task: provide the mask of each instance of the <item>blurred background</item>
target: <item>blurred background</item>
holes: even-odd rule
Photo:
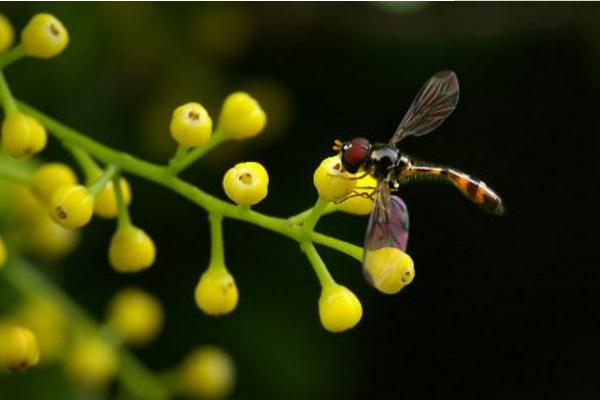
[[[205,213],[176,195],[133,177],[133,219],[152,235],[159,250],[155,267],[133,277],[114,274],[107,264],[105,252],[114,223],[95,219],[74,255],[55,267],[38,262],[73,298],[100,320],[108,300],[119,288],[137,284],[160,298],[166,309],[166,330],[155,344],[135,353],[155,371],[177,364],[190,348],[206,343],[222,346],[234,357],[239,375],[233,399],[328,399],[401,398],[572,399],[597,398],[600,394],[597,344],[599,329],[597,257],[591,250],[596,235],[596,181],[600,94],[600,6],[595,4],[498,4],[410,3],[294,4],[262,3],[109,4],[1,3],[0,9],[19,31],[33,14],[45,10],[58,16],[70,32],[71,41],[63,56],[47,61],[26,59],[5,72],[15,95],[102,142],[156,162],[165,162],[175,149],[167,128],[173,108],[190,100],[203,103],[215,119],[224,96],[235,90],[247,90],[262,103],[269,117],[267,132],[254,140],[223,145],[184,174],[185,178],[224,199],[220,183],[223,173],[238,161],[255,160],[265,164],[271,176],[269,197],[256,209],[283,217],[310,207],[315,200],[311,174],[336,138],[366,137],[387,142],[422,83],[437,70],[453,69],[461,81],[461,98],[457,110],[441,128],[427,137],[402,141],[402,150],[419,158],[453,166],[483,178],[504,197],[508,213],[501,219],[486,215],[446,185],[412,184],[401,191],[412,216],[409,252],[415,261],[416,277],[412,284],[395,296],[382,295],[364,283],[359,263],[341,254],[323,248],[322,255],[336,279],[356,292],[364,306],[364,318],[354,330],[336,336],[323,330],[317,316],[318,281],[294,241],[231,220],[225,223],[226,258],[240,290],[240,305],[232,315],[218,319],[202,315],[193,302],[193,288],[208,262],[209,240]],[[0,375],[0,399],[86,399],[69,385],[57,368],[42,368],[19,375]],[[317,229],[361,244],[367,218],[333,214],[321,220]],[[44,154],[49,160],[72,161],[54,140]],[[11,289],[0,281],[0,305],[7,305]]]

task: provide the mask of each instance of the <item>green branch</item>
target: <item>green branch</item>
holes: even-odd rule
[[[19,101],[18,105],[25,112],[38,120],[58,139],[68,144],[79,146],[99,160],[107,164],[112,164],[129,173],[143,178],[165,187],[177,193],[209,212],[220,214],[226,217],[254,224],[265,229],[276,232],[300,242],[306,239],[302,227],[290,223],[286,219],[269,216],[252,210],[242,208],[217,198],[203,191],[197,187],[175,176],[168,167],[155,164],[142,160],[127,153],[110,148],[57,121],[25,103]],[[309,239],[315,242],[335,249],[356,258],[358,246],[314,232],[310,232]]]

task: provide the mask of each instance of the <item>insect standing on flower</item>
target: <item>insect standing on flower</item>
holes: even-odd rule
[[[418,179],[435,179],[451,183],[466,197],[485,210],[495,215],[503,214],[504,208],[500,197],[483,182],[452,168],[428,165],[412,159],[396,147],[399,142],[409,136],[422,136],[436,129],[454,110],[458,102],[459,92],[458,79],[453,71],[441,71],[432,76],[419,91],[392,137],[388,143],[370,143],[366,138],[355,138],[347,142],[335,141],[334,150],[339,151],[343,168],[351,173],[356,173],[362,168],[364,172],[363,176],[369,174],[377,179],[377,185],[371,193],[352,193],[339,201],[355,196],[367,196],[374,200],[373,210],[370,216],[365,239],[365,253],[363,265],[367,279],[371,281],[367,266],[369,256],[382,249],[387,251],[378,252],[388,258],[397,257],[401,252],[388,250],[399,249],[405,252],[408,238],[409,220],[406,206],[400,197],[392,195],[403,183]],[[390,258],[389,263],[393,264],[394,260]]]

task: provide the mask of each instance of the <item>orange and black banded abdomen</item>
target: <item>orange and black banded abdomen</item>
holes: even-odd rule
[[[410,167],[415,175],[423,175],[436,176],[442,179],[450,181],[463,195],[488,212],[495,215],[500,215],[504,213],[504,207],[501,198],[483,182],[464,173],[450,168],[440,167],[415,166]]]

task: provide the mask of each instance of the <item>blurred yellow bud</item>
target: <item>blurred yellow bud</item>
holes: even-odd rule
[[[349,179],[353,176],[344,171],[339,156],[334,156],[324,159],[314,173],[313,180],[315,186],[318,192],[320,197],[328,201],[333,202],[342,198],[352,192],[356,184],[356,180]]]
[[[162,307],[158,300],[153,296],[141,290],[132,288],[119,291],[113,298],[109,306],[107,320],[111,328],[127,343],[131,345],[144,345],[154,340],[162,328],[164,319],[164,315]]]
[[[30,330],[22,327],[6,323],[0,323],[0,366],[11,371],[21,371],[37,364],[39,360],[39,351],[36,338]]]
[[[15,158],[23,158],[39,152],[46,146],[47,136],[45,129],[36,119],[22,113],[16,111],[8,114],[5,118],[2,125],[2,147],[6,150],[8,154]]]
[[[5,265],[7,257],[7,252],[5,243],[1,236],[0,237],[0,269]]]
[[[0,54],[3,53],[11,47],[14,41],[14,30],[10,22],[4,15],[0,14]]]
[[[204,312],[209,315],[217,316],[227,314],[231,312],[236,308],[239,296],[237,287],[233,277],[223,265],[219,266],[211,265],[201,276],[195,290],[195,300],[198,307]]]
[[[109,248],[109,261],[112,267],[117,271],[123,273],[134,273],[148,268],[154,263],[156,252],[154,243],[150,237],[142,229],[132,226],[127,226],[117,229],[111,240]]]
[[[49,298],[39,298],[23,304],[17,312],[17,318],[22,325],[32,331],[37,339],[42,360],[45,362],[54,360],[61,355],[65,347],[68,329],[67,318],[61,307]]]
[[[79,232],[65,228],[52,220],[46,212],[30,222],[24,237],[26,249],[31,253],[47,260],[53,261],[58,260],[70,254],[75,248],[79,240]]]
[[[28,186],[22,185],[14,185],[10,187],[9,196],[9,216],[24,223],[29,223],[36,220],[41,214],[48,214],[47,208],[43,205],[38,197],[34,195]]]
[[[77,341],[67,355],[65,361],[65,366],[67,374],[73,381],[90,390],[94,390],[99,391],[105,388],[111,382],[115,375],[118,367],[118,359],[112,348],[106,343],[98,338],[87,337]]]
[[[345,200],[337,206],[339,210],[348,213],[358,215],[369,215],[373,208],[373,200],[366,196],[354,196]],[[368,173],[366,176],[356,181],[356,186],[354,190],[358,193],[371,194],[374,190],[378,181],[370,175]]]
[[[97,216],[104,218],[115,218],[118,214],[118,207],[116,197],[115,188],[112,180],[104,186],[104,187],[96,197],[94,204],[94,211]],[[120,185],[126,207],[131,203],[131,192],[129,184],[125,178],[120,178]]]
[[[260,164],[256,162],[244,162],[236,165],[228,170],[224,176],[223,181],[223,187],[228,197],[238,205],[247,206],[255,205],[264,199],[268,193],[269,176],[265,168]]]
[[[195,147],[205,144],[210,139],[212,132],[212,120],[204,107],[198,103],[187,103],[175,109],[170,124],[170,131],[173,138],[181,145],[185,147]]]
[[[233,361],[229,355],[219,348],[214,346],[203,346],[192,352],[185,360],[181,368],[181,377],[182,389],[184,393],[192,397],[211,399],[219,399],[228,396],[232,391],[235,381],[235,367]]]
[[[55,222],[68,229],[73,229],[80,228],[88,224],[92,217],[94,204],[94,199],[85,186],[79,185],[68,185],[60,187],[53,192],[49,211],[50,215]]]
[[[62,22],[52,15],[45,13],[41,13],[36,15],[30,20],[21,33],[21,45],[25,54],[35,57],[42,58],[50,58],[55,56],[62,52],[66,47],[69,41],[69,35]]]
[[[258,102],[248,94],[243,92],[236,92],[227,97],[222,107],[218,128],[229,137],[240,140],[250,138],[256,136],[262,131],[266,124],[267,118],[265,113]]]
[[[68,165],[60,163],[47,163],[40,166],[35,172],[32,179],[31,188],[36,195],[44,202],[49,203],[55,190],[62,186],[69,185],[77,185],[77,178],[74,172]]]
[[[415,273],[413,261],[410,256],[398,248],[392,247],[386,247],[371,251],[366,251],[363,266],[363,271],[366,278],[372,285],[380,291],[387,294],[394,294],[398,292],[405,286],[411,283],[414,278]]]
[[[319,301],[319,313],[321,322],[324,328],[331,332],[341,332],[353,328],[360,320],[362,316],[362,306],[355,294],[345,287],[337,284],[334,284],[323,287]]]

